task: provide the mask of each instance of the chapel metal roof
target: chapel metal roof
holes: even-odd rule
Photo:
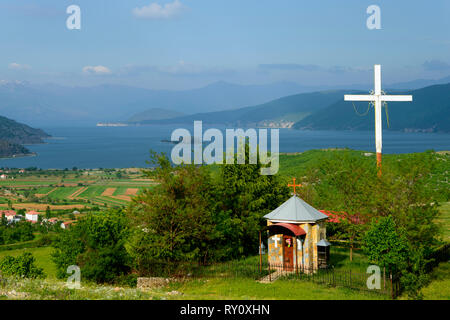
[[[299,222],[315,222],[321,220],[327,219],[328,216],[320,212],[298,197],[294,195],[280,206],[268,214],[263,217],[269,220],[292,221]]]

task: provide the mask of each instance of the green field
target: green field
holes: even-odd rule
[[[64,209],[71,205],[75,207],[80,205],[89,207],[96,206],[105,206],[109,207],[128,206],[130,198],[124,198],[118,199],[114,197],[127,195],[127,189],[138,189],[140,193],[144,188],[152,188],[156,183],[146,178],[142,173],[141,169],[105,169],[103,170],[79,170],[75,171],[67,170],[51,170],[31,171],[24,174],[10,173],[15,178],[0,181],[0,186],[8,190],[4,197],[0,194],[0,207],[7,208],[10,200],[13,204],[26,203],[28,207],[27,210],[42,210],[42,204],[46,204],[52,206],[64,206]],[[102,194],[107,188],[111,188],[115,189],[112,195],[103,196]],[[77,194],[75,193],[82,188],[86,188],[81,193]]]

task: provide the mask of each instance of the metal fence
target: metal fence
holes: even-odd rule
[[[397,281],[393,278],[382,271],[380,277],[379,288],[370,289],[367,283],[369,278],[373,274],[364,272],[347,269],[336,269],[332,266],[322,269],[315,269],[281,265],[271,264],[269,267],[271,280],[276,279],[295,280],[308,281],[320,284],[336,287],[343,287],[388,295],[394,298],[397,296],[399,288]]]
[[[185,279],[212,279],[216,278],[229,279],[251,279],[266,282],[271,282],[276,280],[287,281],[308,281],[324,285],[336,287],[342,287],[373,292],[390,296],[394,299],[400,291],[399,282],[387,274],[381,272],[380,283],[379,289],[368,289],[367,280],[373,274],[347,269],[336,269],[332,267],[324,269],[310,269],[291,266],[263,263],[262,264],[244,260],[209,264],[205,265],[194,263],[187,263],[183,262],[175,263],[160,262],[152,263],[147,270],[151,270],[145,276],[174,278]]]

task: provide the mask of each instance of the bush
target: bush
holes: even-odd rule
[[[126,274],[129,270],[129,258],[124,245],[128,235],[128,230],[125,217],[123,213],[119,211],[104,212],[106,213],[89,214],[81,219],[69,229],[64,231],[53,241],[52,245],[56,249],[52,257],[57,267],[57,275],[60,279],[66,277],[66,271],[68,266],[73,265],[77,265],[82,269],[82,278],[100,283],[113,283],[117,277]]]
[[[4,257],[0,262],[0,270],[3,275],[10,276],[16,276],[26,278],[44,278],[45,276],[43,269],[36,266],[34,257],[30,252],[25,252],[20,256],[16,257],[8,256]]]

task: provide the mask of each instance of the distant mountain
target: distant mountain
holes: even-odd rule
[[[36,129],[24,124],[19,123],[15,121],[2,116],[0,116],[0,139],[13,143],[20,144],[34,144],[43,143],[42,139],[50,137],[47,133],[40,129]]]
[[[49,135],[40,129],[35,129],[5,117],[0,116],[0,157],[7,157],[27,155],[32,153],[21,144],[30,144],[43,143],[43,138],[49,137]]]
[[[12,143],[5,140],[0,140],[0,158],[6,158],[13,157],[30,155],[32,154],[28,149],[23,146],[19,144]]]
[[[450,83],[450,76],[444,78],[436,80],[424,79],[420,79],[412,81],[407,82],[403,82],[391,84],[387,86],[390,89],[402,89],[413,90],[423,88],[434,85]]]
[[[443,85],[436,85],[416,90],[403,92],[405,94],[409,94],[413,95],[413,102],[390,102],[388,105],[388,112],[391,130],[411,131],[420,132],[450,132],[450,83]],[[361,116],[357,115],[351,102],[345,102],[342,96],[339,101],[306,117],[295,124],[292,128],[301,129],[326,130],[372,130],[374,126],[373,107],[366,116]],[[368,103],[355,103],[355,107],[359,113],[364,113],[367,109]],[[387,119],[384,109],[383,111],[384,127],[387,127]],[[402,92],[395,92],[399,94]]]
[[[344,95],[344,91],[327,91],[323,92],[306,93],[289,96],[258,105],[225,111],[205,113],[199,113],[192,115],[157,121],[142,121],[141,124],[171,124],[192,123],[196,120],[201,120],[206,124],[222,124],[238,126],[281,127],[289,127],[297,121],[337,101]]]
[[[52,84],[42,85],[34,85],[27,83],[2,81],[0,85],[0,114],[37,126],[94,124],[100,121],[110,122],[122,121],[151,108],[161,108],[189,114],[222,110],[260,104],[281,97],[301,92],[306,89],[294,83],[288,82],[281,82],[264,85],[240,85],[223,82],[217,82],[202,88],[182,91],[154,90],[116,85],[103,85],[91,87],[66,87]]]
[[[185,116],[185,114],[183,113],[171,110],[164,109],[158,108],[153,108],[136,114],[129,118],[127,121],[132,123],[150,120],[161,120],[168,119]]]

